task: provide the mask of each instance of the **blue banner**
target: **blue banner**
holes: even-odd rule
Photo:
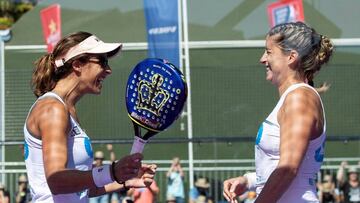
[[[178,4],[178,0],[144,0],[144,7],[146,23],[146,27],[148,43],[148,56],[151,58],[159,58],[166,59],[179,68],[180,61],[179,60],[179,35]]]

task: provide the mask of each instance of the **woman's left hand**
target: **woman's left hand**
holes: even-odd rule
[[[142,164],[142,165],[138,173],[138,175],[137,177],[126,181],[126,186],[129,187],[139,188],[144,187],[149,187],[152,183],[153,182],[157,167],[155,164]]]

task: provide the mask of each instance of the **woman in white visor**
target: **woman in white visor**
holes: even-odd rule
[[[92,34],[85,32],[78,32],[69,35],[60,40],[55,47],[52,53],[45,54],[36,61],[32,77],[32,87],[37,99],[30,109],[24,126],[25,146],[25,162],[32,195],[32,202],[37,203],[41,202],[84,203],[89,201],[89,197],[102,195],[106,193],[131,187],[144,187],[152,183],[156,169],[156,165],[141,164],[142,154],[136,154],[125,156],[121,160],[101,166],[92,168],[93,154],[90,139],[80,126],[76,108],[77,103],[85,94],[100,94],[104,80],[112,72],[107,59],[114,56],[121,51],[122,43],[105,43]]]

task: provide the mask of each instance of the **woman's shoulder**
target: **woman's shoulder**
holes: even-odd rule
[[[47,97],[45,98],[39,99],[34,106],[32,110],[31,114],[34,114],[40,117],[63,116],[69,115],[68,114],[68,111],[66,107],[62,102],[55,98],[51,97]]]
[[[285,105],[310,105],[316,103],[320,104],[320,98],[315,89],[310,88],[312,87],[303,86],[290,91],[286,96],[284,102]]]
[[[306,115],[315,118],[315,117],[319,117],[320,118],[322,106],[321,100],[320,98],[315,91],[310,88],[306,87],[301,87],[295,89],[288,93],[284,99],[284,101],[280,109],[279,116],[284,115],[293,116],[300,115],[304,116]]]

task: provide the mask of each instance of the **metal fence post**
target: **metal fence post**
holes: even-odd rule
[[[1,38],[0,41],[0,130],[1,134],[0,157],[0,162],[2,163],[1,170],[4,171],[5,169],[5,119],[5,76],[4,49],[4,42]],[[5,173],[2,173],[0,177],[0,182],[4,184],[6,184]]]

